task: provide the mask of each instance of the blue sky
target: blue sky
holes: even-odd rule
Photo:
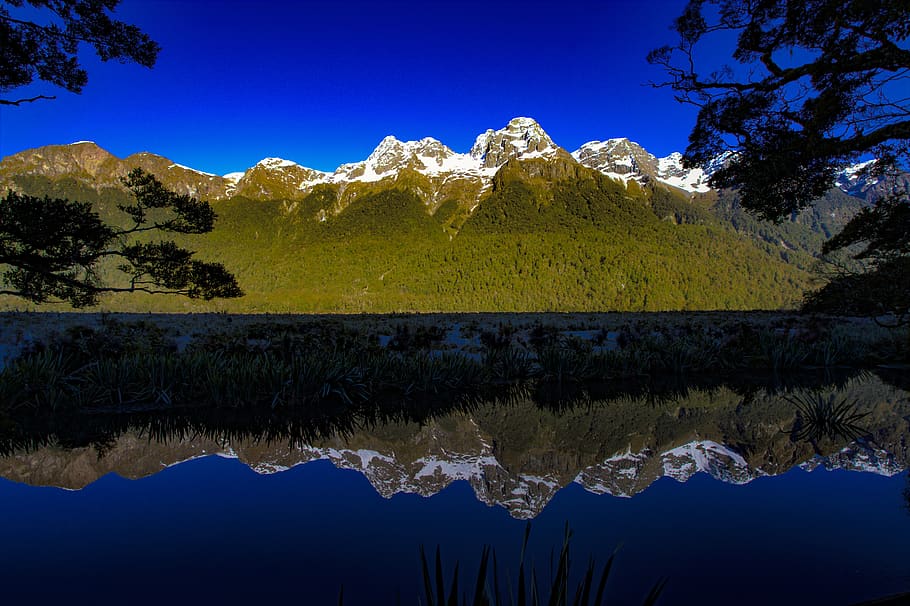
[[[685,5],[684,0],[581,0],[505,2],[485,1],[283,1],[123,0],[115,15],[139,26],[163,47],[156,66],[151,70],[129,64],[100,63],[87,47],[80,53],[90,79],[81,96],[39,85],[26,92],[56,92],[58,99],[0,109],[0,156],[43,145],[92,140],[119,157],[146,150],[194,168],[219,174],[243,170],[266,156],[278,156],[321,170],[333,170],[340,163],[363,159],[389,133],[404,140],[433,136],[460,153],[467,151],[478,133],[502,127],[514,116],[533,116],[558,143],[571,151],[588,140],[627,136],[659,156],[684,148],[696,115],[694,109],[677,103],[668,89],[655,90],[646,84],[663,78],[662,72],[644,61],[648,50],[675,41],[669,26]]]

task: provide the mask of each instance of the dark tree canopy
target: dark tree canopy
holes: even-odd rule
[[[894,196],[880,201],[873,207],[863,209],[842,231],[824,244],[823,252],[827,255],[840,251],[848,251],[852,258],[865,264],[865,271],[858,271],[844,264],[831,260],[830,265],[837,272],[830,281],[818,291],[808,294],[805,306],[808,310],[842,314],[887,315],[891,324],[900,325],[910,322],[910,202],[904,197]]]
[[[88,78],[77,57],[79,46],[84,43],[92,46],[102,61],[134,62],[145,67],[153,67],[160,47],[137,27],[113,19],[109,13],[115,10],[121,0],[0,0],[0,95],[5,95],[13,90],[33,83],[36,79],[50,83],[71,92],[80,93]],[[52,99],[52,96],[38,95],[29,98],[9,99],[0,98],[0,105],[15,105],[40,99]],[[42,19],[35,19],[35,9],[39,9]]]
[[[89,204],[61,199],[31,197],[10,191],[0,203],[0,265],[3,287],[0,294],[15,295],[36,303],[60,300],[79,308],[96,304],[101,294],[109,292],[138,292],[176,294],[205,299],[239,297],[243,294],[234,277],[221,264],[198,261],[193,258],[194,253],[170,241],[137,240],[134,236],[150,232],[200,234],[212,231],[216,215],[208,203],[169,191],[153,176],[137,168],[121,180],[133,194],[134,203],[117,207],[130,218],[126,227],[114,227],[103,222]],[[101,273],[115,269],[105,265],[115,265],[124,278],[113,284],[104,284]]]
[[[696,104],[700,109],[683,161],[690,166],[706,166],[726,151],[734,151],[711,179],[712,186],[739,189],[743,206],[764,218],[778,220],[805,207],[830,189],[836,169],[868,153],[879,158],[876,169],[882,172],[907,163],[910,153],[910,2],[903,0],[692,0],[674,24],[679,43],[652,51],[647,60],[665,68],[671,80],[655,86],[672,86],[680,101]],[[710,65],[718,44],[728,43],[732,64]]]

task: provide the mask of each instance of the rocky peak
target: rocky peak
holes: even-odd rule
[[[300,165],[292,161],[276,157],[270,157],[260,160],[254,167],[261,167],[267,169],[279,169],[293,167],[300,167]]]
[[[337,169],[330,179],[335,182],[354,181],[376,181],[396,176],[401,170],[408,168],[429,176],[434,176],[443,173],[453,173],[476,172],[476,162],[465,154],[458,154],[434,138],[428,137],[415,141],[401,141],[393,136],[388,136],[383,139],[366,160],[356,163],[344,164]]]
[[[709,178],[720,164],[714,163],[706,169],[696,168],[684,168],[682,160],[682,153],[674,152],[669,155],[657,160],[657,172],[655,176],[658,180],[691,193],[693,192],[704,193],[710,190],[708,183]]]
[[[367,158],[366,163],[374,168],[376,173],[381,173],[386,172],[399,165],[406,159],[408,145],[393,136],[389,135],[384,138]]]
[[[94,178],[105,172],[117,159],[93,142],[82,141],[66,145],[52,145],[24,151],[4,158],[3,163],[6,172],[15,172],[19,174],[38,174],[49,177],[75,176],[79,178]]]
[[[477,137],[469,153],[472,158],[481,162],[484,168],[497,168],[512,158],[554,157],[558,155],[559,148],[534,119],[523,117],[518,117],[510,120],[506,127],[496,131],[489,129]]]
[[[366,160],[366,165],[377,174],[381,174],[406,167],[423,168],[434,165],[439,167],[444,165],[445,161],[455,155],[453,151],[434,138],[427,137],[417,141],[403,142],[392,136],[385,137]]]
[[[910,173],[903,171],[887,171],[883,174],[876,170],[876,160],[873,159],[845,167],[835,174],[835,186],[846,193],[871,203],[891,195],[910,192]]]
[[[275,198],[292,199],[304,194],[317,183],[324,182],[330,174],[302,166],[292,161],[279,158],[265,158],[249,169],[244,173],[232,173],[224,177],[230,195],[241,195],[253,198],[271,197]]]
[[[656,176],[658,171],[658,160],[637,143],[625,138],[616,138],[603,141],[592,141],[584,144],[572,154],[575,159],[585,166],[592,168],[610,176],[626,181],[632,178],[648,177],[652,178]]]
[[[573,153],[573,157],[583,165],[625,182],[633,180],[643,183],[653,179],[691,193],[709,191],[708,179],[717,167],[705,169],[688,169],[682,166],[682,153],[676,152],[662,158],[658,158],[648,152],[640,145],[625,138],[617,138],[604,141],[593,141],[586,143]],[[721,165],[726,156],[719,159]]]

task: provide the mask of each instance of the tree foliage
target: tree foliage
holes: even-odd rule
[[[842,263],[831,260],[830,265],[836,269],[837,275],[820,290],[809,295],[806,302],[807,308],[818,311],[890,316],[895,325],[910,323],[910,202],[896,195],[878,202],[876,206],[863,209],[842,231],[824,244],[823,251],[827,256],[838,251],[852,251],[851,258],[865,264],[865,271],[857,271]]]
[[[127,216],[123,226],[115,226],[104,222],[88,203],[76,202],[58,198],[29,196],[10,191],[0,203],[0,264],[4,289],[0,293],[15,295],[36,303],[62,299],[77,308],[96,304],[101,294],[108,292],[138,292],[176,294],[205,299],[239,297],[243,294],[234,277],[221,264],[197,261],[193,252],[170,241],[145,241],[140,238],[149,233],[203,234],[212,231],[216,215],[209,204],[168,190],[154,176],[136,168],[121,180],[132,194],[133,202],[117,206]],[[106,263],[114,263],[124,279],[115,284],[105,284],[101,277]]]
[[[674,25],[679,43],[651,51],[648,61],[664,67],[671,79],[657,86],[672,86],[679,100],[700,107],[684,158],[688,166],[709,164],[726,151],[734,151],[711,179],[712,186],[739,189],[743,205],[763,218],[779,219],[807,206],[831,187],[836,168],[869,152],[880,158],[877,169],[883,172],[908,160],[910,133],[910,5],[904,0],[805,0],[798,2],[782,0],[691,0]],[[717,45],[735,39],[731,65],[709,65],[707,57],[717,53]]]
[[[737,188],[743,207],[765,219],[780,220],[815,202],[832,187],[836,170],[869,154],[877,157],[871,172],[881,175],[905,168],[910,157],[910,4],[904,0],[861,0],[691,0],[674,24],[679,43],[651,51],[648,60],[665,68],[671,80],[657,86],[672,86],[679,100],[697,105],[700,109],[684,158],[684,164],[704,166],[724,160],[709,182],[717,188]],[[908,207],[905,193],[862,212],[824,246],[830,266],[837,268],[828,285],[806,297],[806,308],[841,313],[892,314],[900,324],[908,318],[910,267]],[[732,40],[732,65],[706,66],[703,51]],[[830,255],[836,251],[852,253],[853,263],[837,262]]]
[[[108,13],[114,11],[121,0],[0,0],[0,95],[30,84],[37,79],[61,87],[70,92],[80,93],[88,79],[86,71],[79,65],[78,52],[81,43],[92,46],[102,61],[117,60],[121,62],[133,62],[149,68],[154,66],[160,47],[137,27],[114,19]],[[52,96],[38,95],[30,98],[12,99],[0,99],[0,105],[15,105],[40,99],[52,99]]]

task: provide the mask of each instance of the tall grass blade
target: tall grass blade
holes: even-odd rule
[[[576,592],[576,598],[574,602],[575,605],[581,604],[588,605],[590,597],[590,592],[593,582],[593,578],[595,566],[593,557],[590,557],[583,581]]]
[[[481,557],[475,588],[473,604],[476,606],[486,605],[489,601],[485,598],[484,591],[486,582],[488,562],[490,553],[490,546],[484,546]]]
[[[530,599],[529,606],[539,606],[539,599],[537,587],[538,584],[534,567],[532,565],[530,573],[530,589],[529,593]]]
[[[427,606],[432,606],[434,602],[433,599],[433,588],[425,552],[422,544],[419,548],[424,586],[427,602]]]
[[[499,583],[499,572],[497,559],[495,549],[492,554],[493,560],[493,565],[494,599],[497,606],[501,605],[503,603],[501,597]]]
[[[453,583],[451,588],[447,602],[446,601],[447,606],[458,606],[458,592],[459,564],[456,560],[456,563],[454,569]]]
[[[437,605],[442,606],[445,602],[443,570],[441,558],[441,550],[439,545],[437,545],[435,562],[436,586]]]
[[[608,559],[603,568],[594,602],[595,606],[600,606],[603,602],[603,598],[606,586],[615,557],[615,551]]]
[[[526,526],[522,545],[520,553],[518,578],[517,597],[516,606],[527,606],[527,599],[525,583],[525,572],[524,568],[526,548],[528,543],[531,528],[530,521]]]
[[[567,599],[569,568],[569,556],[568,551],[571,534],[567,521],[564,532],[564,541],[559,555],[557,571],[553,578],[548,606],[558,606],[565,603]]]
[[[665,577],[656,582],[654,586],[652,587],[643,604],[643,606],[653,606],[657,601],[666,586],[667,580]]]

